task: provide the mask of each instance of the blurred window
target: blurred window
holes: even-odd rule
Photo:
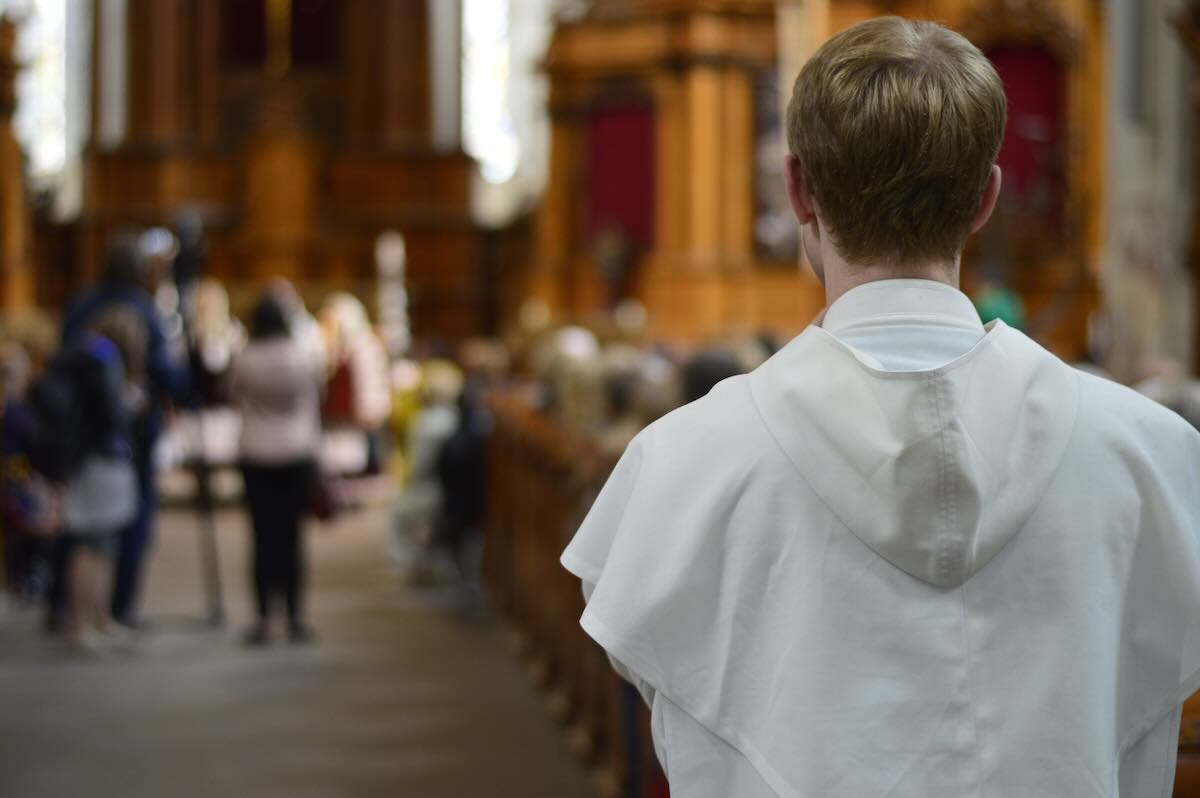
[[[67,70],[67,0],[26,0],[19,2],[0,0],[0,10],[9,10],[21,21],[17,46],[17,60],[24,65],[17,80],[17,106],[14,118],[16,133],[26,154],[30,179],[36,188],[44,189],[54,187],[66,168],[68,156],[67,122],[68,116]]]
[[[464,0],[462,41],[463,63],[463,138],[466,151],[479,161],[483,177],[490,183],[505,183],[515,175],[520,160],[520,144],[510,109],[511,48],[509,18],[509,0]]]

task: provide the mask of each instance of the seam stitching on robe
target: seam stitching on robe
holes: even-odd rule
[[[973,738],[974,759],[976,771],[975,794],[982,794],[983,783],[982,746],[980,736],[979,712],[974,692],[971,686],[972,660],[971,655],[971,644],[969,630],[969,616],[966,599],[967,586],[965,582],[959,589],[962,625],[962,633],[964,668],[964,686],[967,696],[967,708],[970,713]]]
[[[938,535],[937,551],[935,555],[934,578],[937,584],[951,581],[954,577],[953,570],[952,534],[954,530],[953,522],[954,516],[953,500],[950,489],[950,457],[946,437],[946,430],[942,408],[941,385],[935,376],[930,376],[928,383],[931,393],[935,428],[939,446],[938,450],[935,487],[937,508],[941,526]]]

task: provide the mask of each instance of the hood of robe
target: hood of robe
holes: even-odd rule
[[[947,589],[968,581],[1020,532],[1046,492],[1067,448],[1076,412],[1077,379],[1060,362],[1041,351],[1029,357],[1037,345],[995,321],[972,351],[938,369],[914,372],[881,371],[825,330],[813,326],[749,377],[752,394],[768,429],[805,480],[828,508],[858,539],[895,567],[924,582]],[[813,379],[813,360],[821,362],[820,379]]]

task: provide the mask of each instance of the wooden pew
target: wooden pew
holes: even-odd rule
[[[601,455],[592,442],[532,410],[516,397],[497,392],[488,401],[495,423],[489,454],[489,504],[485,523],[484,576],[496,605],[513,623],[518,653],[526,661],[535,684],[546,691],[549,710],[563,725],[573,751],[592,768],[597,794],[604,798],[662,798],[663,782],[651,744],[648,712],[638,697],[613,671],[604,653],[578,626],[584,605],[580,582],[560,565],[559,558],[615,463]]]
[[[1174,794],[1175,798],[1200,798],[1200,694],[1194,696],[1185,704],[1183,720],[1181,725],[1180,744]]]

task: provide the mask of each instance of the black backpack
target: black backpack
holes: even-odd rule
[[[66,348],[51,360],[42,376],[31,387],[27,398],[33,422],[29,440],[30,465],[49,481],[60,484],[70,479],[90,454],[115,453],[122,443],[127,443],[128,419],[124,408],[122,367],[119,355],[114,345],[102,337],[89,336],[78,344]]]

